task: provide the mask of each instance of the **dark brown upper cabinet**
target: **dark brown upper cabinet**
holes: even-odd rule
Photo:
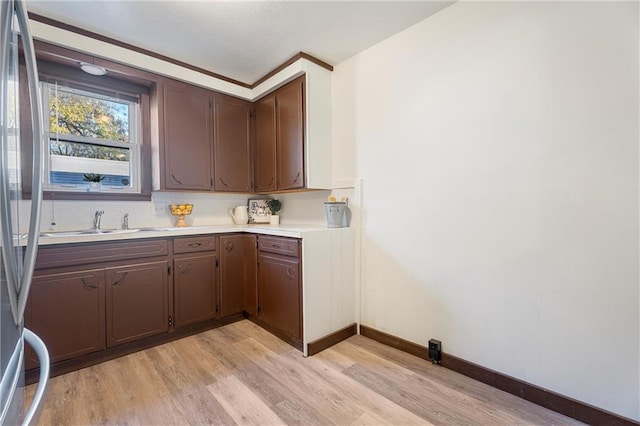
[[[184,83],[173,81],[166,81],[163,85],[161,129],[159,133],[162,147],[164,167],[160,174],[160,189],[173,190],[235,192],[253,192],[252,131],[251,111],[253,106],[251,102],[210,91]]]
[[[304,76],[285,86],[276,93],[277,139],[277,185],[279,190],[304,188],[304,102],[303,98],[304,90]]]
[[[163,104],[164,172],[164,189],[177,190],[211,190],[212,177],[212,98],[208,91],[191,85],[177,82],[166,82],[163,86]]]
[[[214,98],[214,187],[215,191],[237,192],[251,192],[253,188],[252,182],[251,139],[251,116],[252,106],[250,102],[223,95],[216,94]]]
[[[276,190],[276,102],[275,95],[271,95],[257,102],[255,107],[256,115],[256,141],[255,176],[255,188],[257,192],[268,192]]]
[[[256,192],[265,192],[305,188],[304,151],[304,93],[305,75],[292,81],[256,103]]]

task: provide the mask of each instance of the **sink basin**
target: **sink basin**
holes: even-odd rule
[[[112,235],[133,233],[142,232],[163,232],[175,230],[207,229],[211,227],[202,226],[204,227],[187,227],[183,228],[169,227],[146,227],[127,229],[126,230],[120,229],[105,229],[95,230],[91,229],[87,230],[61,231],[46,231],[40,233],[40,237],[56,237],[60,238],[65,237],[78,237],[96,235],[103,235],[107,234]]]

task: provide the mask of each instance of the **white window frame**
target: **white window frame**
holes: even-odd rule
[[[141,194],[141,143],[142,139],[141,130],[141,101],[136,102],[108,95],[93,91],[88,87],[81,89],[74,88],[64,85],[58,85],[57,89],[94,98],[129,104],[129,142],[124,142],[65,134],[51,133],[50,128],[50,92],[56,86],[56,82],[40,81],[40,88],[43,105],[43,115],[44,133],[47,141],[43,145],[45,169],[43,187],[44,191],[67,192],[89,192],[89,183],[83,184],[67,184],[51,183],[50,178],[52,159],[49,142],[53,139],[60,141],[65,141],[118,148],[125,148],[129,150],[129,169],[130,187],[118,187],[102,184],[100,191],[90,190],[94,192],[110,194],[116,193]],[[94,160],[98,161],[109,161],[107,160]]]

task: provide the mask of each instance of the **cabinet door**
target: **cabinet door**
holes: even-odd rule
[[[42,338],[48,349],[52,363],[105,349],[105,298],[104,273],[102,269],[95,269],[78,272],[62,273],[50,273],[46,270],[38,271],[32,282],[29,298],[28,308],[25,314],[25,325]],[[27,359],[26,369],[37,367],[37,357],[30,351],[31,356]]]
[[[277,120],[277,186],[278,190],[304,188],[304,112],[303,108],[304,102],[304,76],[288,84],[276,92]]]
[[[250,125],[251,103],[222,95],[216,95],[214,99],[214,157],[215,161],[214,174],[214,187],[216,191],[247,192],[252,191],[251,150],[251,129]]]
[[[220,237],[220,296],[221,316],[225,316],[243,312],[245,309],[244,286],[244,248],[242,235],[227,235]]]
[[[300,263],[298,259],[259,253],[259,316],[263,321],[297,339],[301,339],[301,298],[299,269]]]
[[[175,328],[215,318],[217,311],[216,266],[216,255],[209,253],[204,254],[196,254],[186,257],[174,258],[174,296]]]
[[[168,331],[168,261],[157,261],[109,268],[105,269],[106,279],[106,298],[107,302],[106,315],[107,347],[113,346]]]
[[[258,192],[267,192],[276,190],[276,105],[275,96],[271,95],[257,102],[255,107],[256,115],[256,144],[255,167],[255,190]]]
[[[164,86],[164,156],[165,170],[164,177],[166,189],[195,190],[210,190],[211,184],[212,136],[210,97],[206,91],[186,84],[172,83]]]
[[[244,295],[245,299],[244,303],[245,309],[249,314],[256,316],[257,314],[257,260],[257,239],[256,235],[243,235],[244,257],[244,271],[243,275],[244,291]]]

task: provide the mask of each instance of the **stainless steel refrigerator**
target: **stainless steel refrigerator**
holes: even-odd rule
[[[37,336],[24,327],[24,314],[32,278],[37,251],[42,199],[43,141],[41,105],[38,93],[38,76],[32,39],[29,30],[26,9],[22,0],[0,0],[0,211],[0,411],[0,425],[29,424],[33,422],[41,406],[49,375],[49,358],[45,345]],[[33,401],[24,401],[24,364],[25,342],[37,353],[40,365],[40,380]],[[20,126],[20,96],[28,92],[31,106],[30,110],[33,136],[30,149],[21,149]],[[24,200],[21,192],[23,164],[32,167],[32,188],[30,200]],[[18,58],[21,43],[28,76],[28,91],[20,90]],[[31,162],[22,155],[22,151],[33,153]]]

